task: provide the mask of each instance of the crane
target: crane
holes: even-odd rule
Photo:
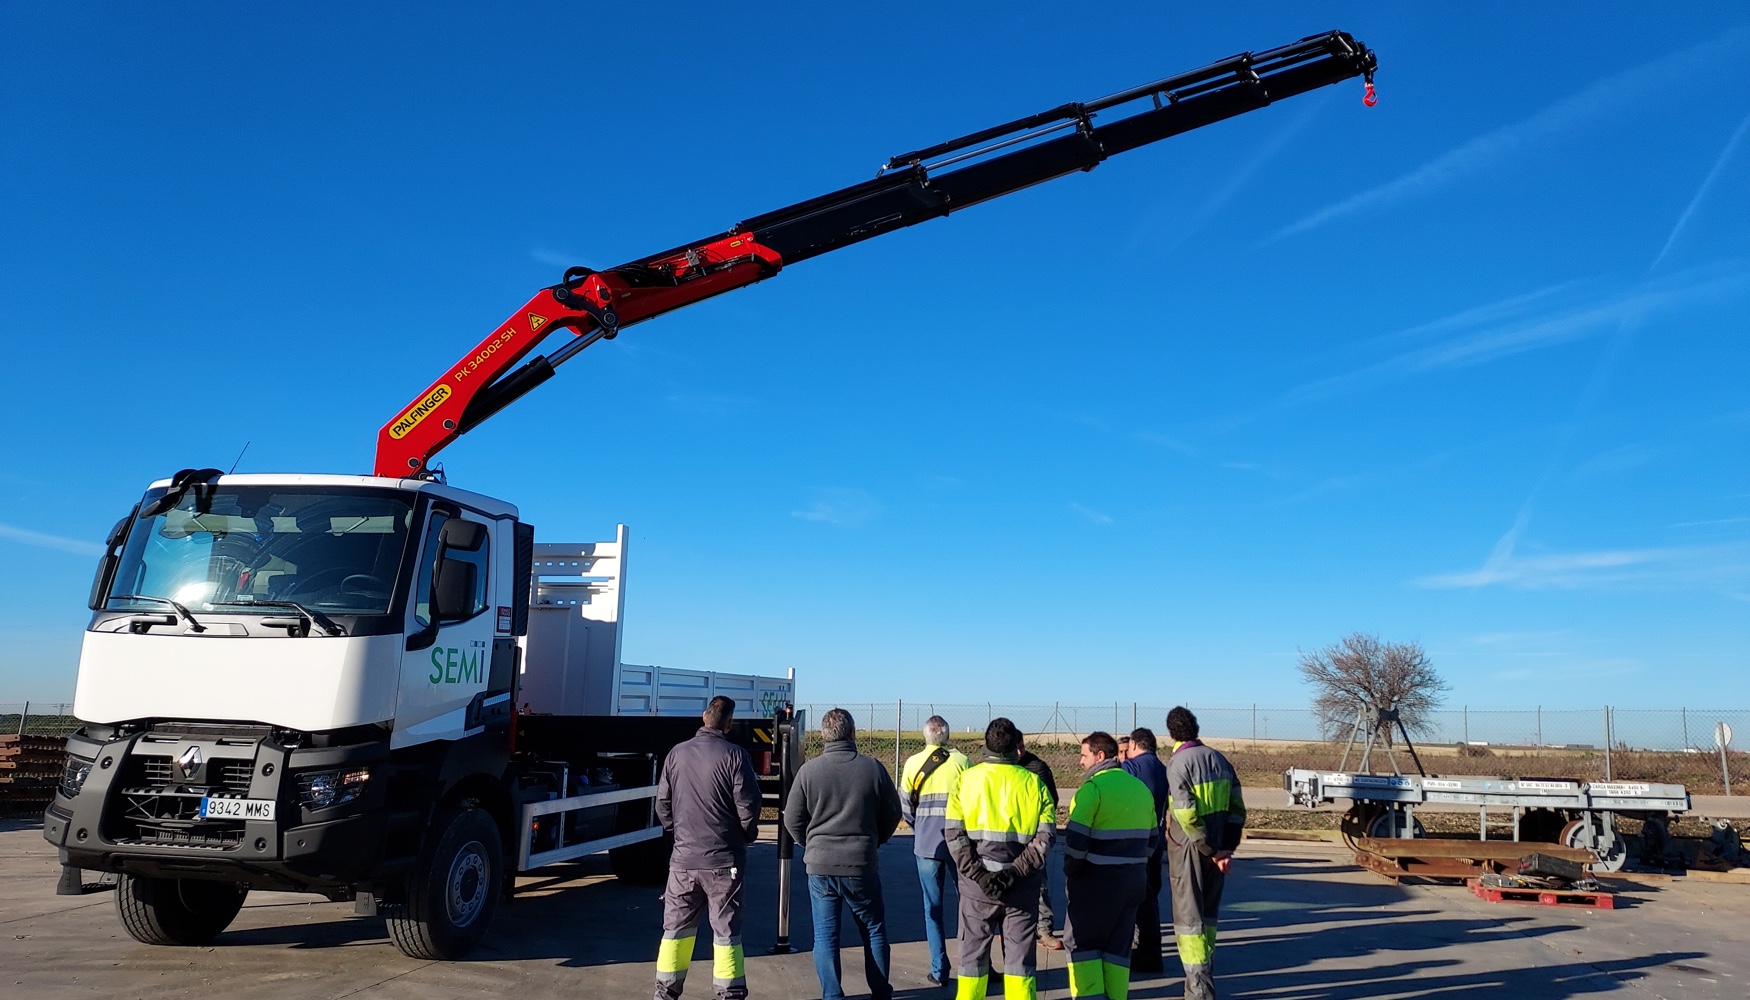
[[[745,220],[726,231],[604,270],[569,267],[558,283],[541,289],[380,429],[373,474],[390,478],[430,478],[433,455],[554,375],[557,367],[599,340],[612,339],[625,327],[775,276],[786,266],[963,209],[1074,172],[1091,170],[1109,157],[1356,76],[1366,80],[1365,103],[1374,103],[1375,53],[1343,31],[1330,31],[1262,52],[1248,52],[1090,102],[1074,102],[889,158],[869,180]],[[548,354],[523,360],[559,328],[571,332],[572,340]]]

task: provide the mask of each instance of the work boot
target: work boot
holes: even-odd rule
[[[1062,951],[1064,948],[1061,938],[1054,934],[1043,934],[1038,937],[1038,945],[1048,950],[1057,951]]]

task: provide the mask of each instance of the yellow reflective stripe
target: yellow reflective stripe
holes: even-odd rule
[[[1129,967],[1111,962],[1103,961],[1102,966],[1105,995],[1109,1000],[1127,1000],[1130,972]]]
[[[1036,1000],[1037,994],[1035,976],[1003,974],[1005,1000]]]
[[[1097,958],[1082,960],[1073,960],[1068,963],[1068,970],[1070,994],[1073,998],[1100,996],[1104,994],[1104,987],[1102,967],[1103,962]]]
[[[1232,789],[1232,782],[1225,778],[1219,778],[1212,781],[1197,783],[1192,786],[1192,793],[1196,803],[1198,815],[1206,815],[1216,812],[1224,812],[1228,810]]]
[[[688,970],[694,949],[695,935],[678,938],[665,938],[661,941],[657,961],[657,972],[680,973]]]
[[[988,977],[984,975],[973,976],[959,975],[957,981],[956,1000],[985,1000],[988,986]]]
[[[1175,934],[1178,952],[1181,962],[1188,965],[1203,965],[1210,964],[1213,955],[1216,933],[1215,928],[1208,928],[1202,932],[1195,934]]]
[[[713,944],[713,978],[720,981],[737,980],[745,977],[744,948],[740,943],[731,945]]]
[[[1197,833],[1199,827],[1197,807],[1194,805],[1190,807],[1180,808],[1176,807],[1172,809],[1172,814],[1182,829],[1191,834]]]

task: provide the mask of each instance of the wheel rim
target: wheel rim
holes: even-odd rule
[[[488,892],[489,870],[484,847],[479,841],[470,841],[458,851],[452,863],[446,883],[446,908],[450,923],[458,927],[466,927],[478,918],[485,906]]]

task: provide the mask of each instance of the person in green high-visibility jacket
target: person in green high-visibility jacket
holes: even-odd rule
[[[1083,780],[1072,801],[1064,841],[1067,907],[1064,936],[1071,996],[1126,1000],[1130,981],[1130,961],[1137,914],[1147,883],[1146,864],[1159,839],[1153,795],[1144,783],[1120,767],[1117,741],[1108,733],[1095,731],[1082,740],[1080,762],[1084,769]]]
[[[1172,709],[1165,721],[1175,745],[1167,766],[1171,817],[1166,825],[1170,891],[1177,948],[1185,974],[1185,1000],[1216,1000],[1213,962],[1220,900],[1234,849],[1238,846],[1246,816],[1240,783],[1232,766],[1221,753],[1200,743],[1197,718],[1183,706]]]

